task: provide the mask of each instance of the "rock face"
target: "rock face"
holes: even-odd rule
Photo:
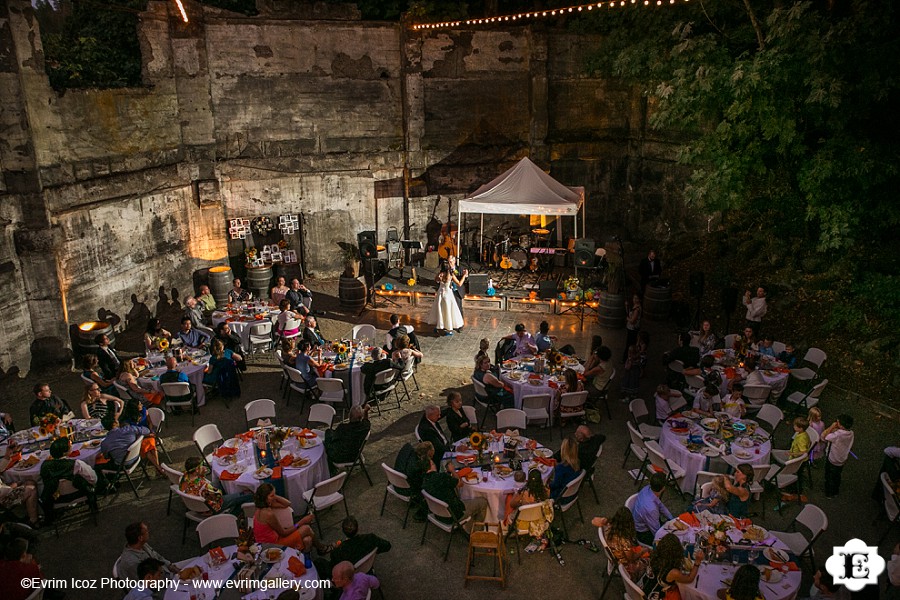
[[[128,325],[130,316],[157,312],[158,303],[180,302],[194,292],[192,273],[218,263],[243,269],[242,243],[227,240],[227,219],[300,214],[302,257],[307,274],[336,275],[343,269],[339,242],[354,242],[359,231],[409,227],[408,237],[422,239],[430,216],[455,219],[456,201],[527,154],[563,183],[587,187],[587,230],[613,233],[639,230],[672,210],[674,226],[681,173],[671,160],[675,147],[647,130],[647,107],[636,90],[583,72],[588,54],[602,49],[603,39],[517,26],[506,30],[440,30],[417,33],[396,23],[355,22],[353,14],[278,13],[279,2],[264,3],[262,15],[249,18],[195,5],[189,26],[182,25],[172,2],[150,2],[139,27],[146,86],[138,89],[52,91],[44,71],[40,33],[27,0],[8,0],[0,6],[0,206],[0,370],[31,365],[31,347],[70,347],[68,325],[111,313]],[[572,236],[570,223],[562,223],[564,236]]]

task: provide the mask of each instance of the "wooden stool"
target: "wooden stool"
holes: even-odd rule
[[[469,538],[468,554],[464,586],[466,588],[469,580],[478,580],[497,581],[501,582],[501,587],[505,589],[505,548],[501,523],[479,523],[473,523],[472,532]],[[492,563],[494,576],[478,575],[471,575],[470,571],[474,563],[475,557],[480,555],[496,557],[496,563]],[[499,563],[499,577],[497,573]]]

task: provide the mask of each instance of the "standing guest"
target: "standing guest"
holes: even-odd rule
[[[620,388],[625,401],[629,401],[638,395],[640,387],[640,381],[642,370],[638,345],[634,344],[628,348],[625,362],[623,368],[624,373],[621,381]]]
[[[311,387],[315,384],[318,374],[317,370],[323,366],[310,356],[311,347],[308,341],[303,340],[297,345],[298,353],[295,362],[295,367],[303,376],[308,385]]]
[[[439,422],[441,416],[441,412],[439,407],[435,405],[429,405],[424,408],[423,414],[416,428],[418,434],[418,438],[423,442],[430,442],[434,449],[436,460],[439,464],[445,453],[452,450],[452,440],[448,439]]]
[[[448,262],[451,275],[451,288],[453,292],[454,298],[459,310],[460,316],[464,319],[463,298],[465,294],[463,286],[467,278],[469,273],[467,269],[460,270],[457,263],[457,257],[452,254],[448,257]],[[460,326],[456,331],[461,331],[464,327]]]
[[[233,279],[233,287],[228,294],[228,301],[233,304],[251,301],[253,296],[251,292],[241,287],[242,285],[241,279],[237,277]]]
[[[684,551],[679,540],[675,535],[670,533],[661,538],[652,552],[650,558],[650,571],[644,581],[643,588],[646,598],[669,598],[671,593],[680,598],[677,585],[680,583],[689,584],[696,579],[703,556],[702,550],[695,550],[693,563],[690,571],[686,573],[682,570],[684,562]]]
[[[164,573],[164,563],[158,559],[152,558],[146,558],[138,564],[136,571],[138,584],[133,588],[124,596],[123,600],[156,600],[155,591],[167,589],[162,585],[162,581],[166,576]]]
[[[375,381],[378,374],[383,371],[393,368],[393,364],[381,348],[375,346],[370,350],[370,355],[372,362],[365,363],[359,368],[364,377],[363,384],[363,388],[367,398],[374,401],[374,395],[382,389],[390,385],[392,381],[389,381],[379,387],[375,387]]]
[[[94,469],[79,459],[66,458],[72,446],[68,438],[58,438],[51,443],[50,450],[50,458],[43,462],[40,469],[40,476],[43,487],[40,498],[44,514],[49,521],[53,520],[55,515],[54,508],[55,503],[68,501],[87,495],[90,507],[96,511],[96,499],[94,487],[98,479]],[[64,479],[70,481],[76,491],[70,494],[58,495],[60,481]]]
[[[819,435],[820,441],[824,432],[825,426],[822,416],[821,410],[817,407],[811,407],[808,412],[807,418],[810,427],[814,429]],[[825,448],[825,444],[821,441],[812,449],[811,460],[816,461],[824,455]]]
[[[178,337],[186,347],[204,349],[209,345],[210,340],[210,336],[199,329],[194,329],[192,321],[189,317],[183,317],[181,321],[181,328],[178,333]]]
[[[171,341],[172,337],[173,337],[171,333],[162,327],[160,319],[156,318],[151,318],[148,322],[144,337],[145,346],[147,350],[155,349],[157,339],[164,339]]]
[[[777,355],[777,359],[785,364],[786,368],[793,369],[797,364],[797,358],[795,354],[795,346],[791,343],[785,343],[785,349]]]
[[[206,476],[209,470],[203,465],[201,457],[192,456],[186,459],[184,466],[185,470],[179,484],[179,489],[185,493],[203,498],[211,514],[218,514],[229,513],[239,517],[242,513],[242,504],[253,501],[253,495],[249,492],[225,494],[213,485]]]
[[[209,313],[213,312],[216,308],[216,302],[214,297],[211,293],[210,289],[208,285],[201,285],[199,288],[199,292],[196,298],[201,307],[204,312]]]
[[[759,589],[760,576],[760,572],[756,565],[745,564],[739,567],[733,576],[732,582],[730,586],[727,590],[719,590],[718,596],[720,600],[763,600],[763,596]]]
[[[312,298],[312,292],[306,288],[306,286],[300,283],[299,279],[295,278],[291,280],[290,290],[287,291],[285,297],[288,301],[291,309],[305,316],[309,311],[307,306],[311,306]]]
[[[532,335],[526,331],[526,326],[522,323],[515,324],[515,332],[502,338],[505,340],[510,340],[515,342],[515,347],[514,356],[533,356],[538,350],[535,341]]]
[[[270,297],[272,304],[276,306],[280,305],[281,301],[285,299],[287,294],[291,290],[286,284],[286,280],[284,276],[279,276],[276,281],[276,285],[271,288]]]
[[[134,522],[126,526],[125,531],[126,544],[118,560],[118,579],[138,579],[138,567],[142,561],[151,558],[161,562],[169,572],[178,572],[176,568],[166,559],[152,548],[149,543],[150,534],[148,525],[144,522]]]
[[[315,536],[310,526],[314,519],[312,514],[305,516],[295,523],[285,528],[281,523],[276,511],[280,509],[291,509],[290,501],[276,494],[274,486],[270,483],[262,483],[253,494],[253,502],[256,508],[253,519],[253,529],[255,542],[262,544],[275,544],[281,546],[285,546],[308,553],[316,543]],[[318,545],[323,552],[326,548],[319,542]]]
[[[488,506],[486,498],[482,496],[463,500],[459,498],[458,489],[463,485],[451,461],[447,463],[446,471],[439,471],[433,459],[423,479],[423,490],[437,499],[447,503],[449,511],[456,522],[467,517],[474,517],[466,524],[466,528],[470,533],[475,522],[484,522],[485,517]]]
[[[40,520],[38,512],[38,494],[34,482],[29,481],[21,484],[17,482],[9,484],[0,479],[0,508],[4,511],[11,511],[18,506],[24,506],[30,527],[35,530],[40,527]],[[14,455],[19,453],[18,444],[14,441],[10,441],[7,446],[5,454],[0,460],[0,474],[10,467],[10,463]]]
[[[623,355],[623,361],[627,360],[627,353],[629,348],[636,343],[641,323],[642,311],[641,298],[638,294],[634,294],[630,305],[628,309],[626,321],[626,334],[625,351]]]
[[[161,403],[165,395],[161,392],[143,388],[138,383],[139,372],[134,359],[129,359],[122,363],[121,371],[118,376],[119,383],[124,385],[129,389],[129,396],[142,398],[145,403],[152,405],[157,405]]]
[[[119,371],[121,362],[116,351],[110,345],[110,338],[105,334],[100,334],[95,337],[95,342],[98,346],[96,353],[102,377],[106,379],[113,379]]]
[[[446,420],[452,441],[459,440],[468,437],[471,433],[472,429],[468,418],[462,410],[462,398],[460,392],[452,391],[447,394],[447,403]]]
[[[535,345],[537,349],[537,352],[545,352],[550,349],[557,340],[557,337],[549,335],[549,323],[546,321],[542,321],[539,326],[538,334],[535,337]]]
[[[30,587],[23,587],[22,582],[28,580],[44,578],[39,566],[28,549],[28,542],[21,538],[17,538],[8,544],[3,555],[3,560],[0,560],[0,596],[6,600],[24,600],[30,596],[33,591]]]
[[[843,468],[849,457],[854,441],[854,432],[852,431],[854,420],[852,416],[843,413],[823,433],[822,439],[829,444],[827,451],[825,467],[825,489],[826,497],[830,499],[835,497],[839,492]]]
[[[405,326],[400,324],[400,315],[396,314],[391,314],[390,319],[391,328],[388,330],[387,337],[390,341],[386,349],[392,353],[394,341],[398,336],[405,333],[409,338],[411,347],[421,351],[420,345],[412,326]]]
[[[199,327],[204,325],[204,314],[202,306],[195,297],[188,297],[185,301],[185,308],[182,316],[191,320],[193,327]]]
[[[771,453],[774,459],[780,464],[784,464],[790,460],[801,456],[805,456],[809,453],[811,446],[811,440],[807,430],[809,423],[807,419],[803,417],[795,417],[792,423],[793,429],[792,443],[789,450],[773,449]]]
[[[48,383],[38,383],[33,388],[35,399],[30,406],[29,411],[30,420],[33,425],[38,425],[41,418],[48,414],[53,414],[60,418],[67,414],[73,413],[66,401],[53,394]]]
[[[302,339],[309,342],[312,348],[318,348],[325,345],[325,341],[317,324],[316,318],[310,314],[305,318],[305,327],[302,334]]]
[[[123,401],[119,398],[102,393],[98,385],[95,383],[85,389],[80,407],[82,417],[86,419],[100,419],[106,428],[112,421],[117,420],[124,406]]]
[[[511,390],[500,381],[491,371],[491,364],[488,356],[482,356],[476,360],[475,370],[472,377],[483,385],[487,393],[487,402],[494,405],[498,404],[505,408],[512,408],[514,405],[514,395]]]
[[[341,590],[340,600],[366,600],[370,593],[370,590],[380,588],[380,581],[374,576],[362,573],[356,573],[352,562],[344,561],[334,565],[332,572],[332,580],[335,587]]]
[[[559,413],[560,417],[564,419],[567,413],[581,412],[584,408],[584,404],[576,406],[570,406],[562,407],[561,404],[562,395],[567,393],[584,391],[584,385],[578,378],[577,374],[572,368],[566,368],[564,372],[564,382],[558,387],[555,399],[554,412]]]
[[[633,581],[638,582],[643,578],[648,566],[649,552],[640,546],[637,540],[634,518],[630,511],[627,507],[621,506],[610,520],[603,517],[595,517],[590,523],[594,526],[603,529],[608,548],[616,560],[623,565]]]
[[[662,269],[661,262],[657,256],[655,250],[651,249],[646,257],[641,260],[638,270],[640,279],[641,291],[641,296],[644,295],[647,285],[652,282],[656,282],[661,277]]]
[[[282,299],[279,304],[279,308],[280,312],[277,318],[276,329],[277,334],[283,337],[291,337],[296,336],[304,322],[301,314],[292,309],[289,299]],[[288,327],[290,325],[294,326]]]
[[[101,442],[100,449],[105,458],[114,465],[121,466],[125,459],[129,448],[139,437],[143,436],[140,455],[148,460],[154,467],[158,475],[165,478],[165,473],[160,467],[156,445],[156,439],[152,432],[146,427],[128,423],[120,424],[115,420],[108,434]]]
[[[102,392],[106,394],[117,395],[117,391],[113,383],[113,379],[105,379],[99,372],[99,357],[95,354],[85,354],[82,360],[82,364],[83,370],[81,374],[82,378],[89,380],[99,385]]]
[[[346,538],[343,542],[336,546],[330,555],[332,563],[347,561],[355,564],[374,550],[379,554],[389,552],[392,546],[390,542],[372,533],[359,534],[359,525],[357,519],[351,515],[344,519],[341,526],[342,531]]]
[[[362,407],[357,405],[352,407],[349,412],[349,422],[341,423],[334,429],[325,429],[324,445],[331,475],[338,474],[334,463],[344,463],[353,462],[357,457],[371,429],[371,424],[368,418],[370,406],[366,404]]]
[[[666,476],[661,473],[655,473],[649,477],[649,484],[639,492],[632,509],[637,537],[640,542],[649,546],[653,544],[654,538],[662,523],[673,519],[672,514],[661,500],[666,484]]]
[[[761,321],[767,311],[766,293],[764,288],[760,286],[756,291],[755,297],[751,297],[751,293],[748,288],[743,297],[743,303],[747,308],[745,317],[748,325],[753,328],[754,332],[758,330]]]
[[[550,486],[550,495],[551,499],[558,501],[562,496],[567,485],[577,477],[580,470],[578,443],[574,436],[567,436],[562,442],[560,450],[560,459],[554,467],[553,476]]]

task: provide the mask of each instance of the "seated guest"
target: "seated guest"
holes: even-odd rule
[[[294,339],[284,339],[281,343],[281,360],[284,365],[293,367],[296,361],[297,351],[297,341]]]
[[[203,498],[211,514],[229,513],[239,517],[242,513],[241,504],[253,501],[253,494],[249,492],[226,494],[214,486],[206,476],[208,471],[199,457],[192,456],[185,460],[185,471],[179,483],[179,489],[185,493]]]
[[[334,463],[344,463],[353,462],[357,457],[371,429],[371,424],[368,418],[370,406],[366,403],[363,407],[353,406],[349,412],[349,422],[341,423],[334,429],[325,429],[324,445],[329,466],[332,475],[338,473]]]
[[[410,341],[410,347],[420,351],[420,345],[412,326],[404,326],[400,324],[400,317],[397,313],[390,316],[390,321],[391,327],[388,331],[387,335],[391,341],[387,348],[390,353],[394,350],[393,343],[394,339],[399,335],[405,333],[408,337]]]
[[[462,409],[462,398],[459,392],[453,391],[448,393],[447,398],[447,409],[445,415],[446,420],[452,441],[454,441],[466,438],[471,434],[472,430],[471,424]]]
[[[580,412],[584,408],[584,404],[577,406],[572,406],[562,407],[561,404],[562,395],[567,393],[584,391],[584,385],[578,378],[577,374],[572,368],[567,368],[564,372],[564,382],[559,385],[556,394],[554,406],[554,411],[560,414],[560,418],[566,418],[566,413]]]
[[[786,368],[793,369],[798,365],[798,359],[795,353],[795,349],[793,343],[785,343],[785,349],[777,355],[777,359],[785,364]]]
[[[88,496],[88,502],[93,510],[97,509],[94,487],[98,480],[95,470],[79,459],[66,458],[71,448],[68,438],[62,437],[52,441],[50,448],[50,458],[43,462],[40,469],[40,476],[43,487],[40,497],[43,510],[48,521],[52,521],[55,515],[54,510],[54,504],[58,502],[64,502],[84,496]],[[77,492],[61,495],[57,494],[61,480],[69,480]]]
[[[206,349],[210,342],[210,336],[206,333],[198,329],[193,328],[192,320],[188,317],[184,317],[181,321],[181,328],[178,333],[178,337],[186,347]]]
[[[291,526],[284,527],[278,519],[277,510],[291,508],[290,501],[276,494],[274,486],[269,483],[262,483],[253,494],[253,502],[256,508],[253,520],[253,529],[255,542],[262,544],[273,544],[290,547],[303,552],[310,552],[314,546],[319,550],[320,554],[325,554],[326,547],[318,541],[310,525],[315,518],[312,514],[305,516]]]
[[[365,600],[371,594],[370,590],[379,588],[380,584],[379,580],[374,576],[362,573],[356,573],[352,562],[344,561],[336,564],[332,570],[332,581],[335,587],[341,590],[340,600]]]
[[[712,352],[716,347],[718,340],[716,335],[712,330],[711,322],[707,320],[704,320],[699,331],[693,332],[697,337],[696,344],[698,348],[700,355],[704,356]]]
[[[185,308],[182,316],[191,320],[193,327],[199,327],[204,325],[204,315],[202,307],[195,297],[188,297],[185,301]]]
[[[535,345],[538,352],[545,352],[552,347],[557,340],[557,337],[549,335],[549,323],[546,321],[542,321],[539,326],[539,331],[535,338]]]
[[[188,376],[184,373],[178,370],[178,360],[172,355],[166,357],[165,362],[167,369],[160,377],[160,383],[173,383],[177,382],[190,383]]]
[[[654,399],[655,409],[655,415],[659,425],[662,425],[672,412],[671,403],[671,398],[677,397],[681,397],[681,393],[670,389],[666,384],[660,384],[657,388]]]
[[[0,437],[8,437],[12,433],[16,432],[13,419],[11,414],[4,412],[0,412]]]
[[[775,357],[775,353],[773,347],[773,341],[772,336],[768,335],[764,335],[759,343],[758,347],[758,351],[761,356]]]
[[[757,361],[753,356],[744,360],[744,371],[747,373],[742,378],[739,371],[735,379],[731,380],[730,385],[732,388],[738,382],[742,383],[744,387],[749,386],[763,386],[767,384],[761,372],[758,371],[758,365]]]
[[[102,393],[98,385],[95,383],[85,389],[81,404],[81,413],[83,418],[88,419],[94,418],[100,419],[106,429],[114,421],[118,419],[124,406],[124,402],[119,398]]]
[[[139,372],[134,359],[123,361],[121,371],[118,376],[119,383],[124,385],[128,388],[130,396],[141,398],[144,403],[152,405],[157,405],[161,403],[164,397],[164,393],[157,391],[143,388],[139,385],[138,380]]]
[[[752,327],[747,326],[739,336],[735,339],[733,348],[737,354],[746,354],[747,352],[756,351],[758,347],[757,342],[756,335]]]
[[[67,414],[73,413],[66,401],[53,394],[49,384],[45,383],[38,383],[33,388],[35,399],[30,406],[29,411],[30,420],[33,425],[38,425],[41,418],[48,414],[53,414],[60,418]]]
[[[448,462],[446,470],[438,470],[434,460],[431,460],[423,481],[423,490],[435,498],[448,504],[448,508],[454,520],[458,521],[469,516],[474,517],[464,526],[470,533],[474,522],[483,522],[488,508],[487,499],[483,496],[477,496],[471,499],[459,499],[458,488],[465,484],[460,480],[452,462]]]
[[[316,348],[321,347],[325,345],[325,341],[317,324],[316,318],[311,314],[306,316],[305,321],[305,327],[302,334],[302,339],[310,343],[311,347]]]
[[[772,454],[773,458],[778,462],[783,464],[794,458],[808,455],[811,448],[811,440],[807,431],[809,424],[808,420],[803,417],[795,417],[792,423],[793,429],[792,443],[789,450],[773,449]]]
[[[649,546],[653,544],[655,535],[663,523],[674,518],[671,513],[663,503],[660,498],[666,487],[666,476],[661,473],[655,473],[649,477],[649,484],[641,489],[632,509],[632,514],[634,518],[637,539],[642,543]]]
[[[694,411],[701,412],[705,414],[710,414],[714,411],[721,410],[722,406],[721,399],[719,396],[717,387],[713,385],[707,385],[699,389],[695,395],[692,407]]]
[[[83,369],[81,376],[86,379],[92,381],[98,385],[103,393],[116,396],[118,395],[112,379],[104,379],[99,372],[99,360],[97,354],[87,354],[83,356],[82,363]]]
[[[491,372],[491,364],[488,356],[482,356],[476,360],[475,368],[472,377],[483,385],[487,393],[487,401],[489,404],[500,405],[504,408],[512,408],[514,405],[514,395],[510,389]]]
[[[243,363],[242,356],[226,349],[224,344],[221,340],[217,339],[212,342],[210,360],[203,378],[204,383],[211,385],[216,385],[219,380],[219,376],[223,369],[235,369],[237,364]]]
[[[515,347],[514,356],[533,356],[538,350],[533,336],[527,332],[524,324],[519,323],[515,325],[515,333],[505,336],[503,340],[510,340],[515,342]]]
[[[424,522],[428,512],[424,499],[421,494],[424,476],[429,467],[434,455],[434,448],[430,442],[419,442],[414,446],[408,443],[404,445],[398,453],[394,466],[395,470],[405,475],[409,484],[409,488],[395,488],[399,494],[410,497],[410,510],[413,514],[414,519],[418,522]]]
[[[246,361],[243,360],[244,356],[244,351],[241,342],[240,336],[231,330],[230,326],[226,321],[222,321],[215,329],[216,334],[215,339],[222,342],[225,349],[231,352],[233,356],[241,358],[235,358],[237,368],[241,371],[246,371]]]
[[[318,378],[318,373],[317,369],[321,368],[321,364],[316,361],[310,354],[311,348],[310,343],[304,340],[297,345],[298,352],[295,361],[294,366],[303,376],[309,386],[313,386]]]
[[[360,368],[361,372],[364,376],[363,387],[366,396],[370,401],[374,400],[373,395],[380,390],[376,389],[375,382],[378,373],[393,368],[393,363],[384,353],[382,349],[377,347],[373,347],[370,352],[372,362],[365,363]],[[380,387],[387,387],[391,383],[387,383]]]
[[[605,441],[607,437],[600,433],[594,434],[587,425],[581,425],[576,428],[574,435],[575,439],[578,443],[578,455],[580,467],[586,471],[589,476],[593,473],[598,451]]]
[[[150,534],[148,525],[143,522],[135,522],[126,526],[125,531],[126,544],[118,560],[118,577],[124,579],[139,579],[138,572],[138,567],[141,562],[149,558],[159,561],[170,572],[177,572],[177,568],[170,562],[152,548],[149,543]]]
[[[165,477],[165,472],[160,468],[155,437],[147,427],[129,423],[120,424],[115,420],[108,434],[101,442],[100,449],[104,457],[113,464],[106,467],[110,470],[115,466],[120,466],[125,459],[129,448],[140,436],[144,436],[141,445],[140,456],[148,460],[154,467],[161,477]]]
[[[271,305],[279,306],[281,301],[286,298],[287,293],[290,289],[286,284],[286,280],[284,276],[279,276],[276,282],[276,286],[272,287],[270,293]]]
[[[398,365],[405,366],[410,358],[413,358],[417,364],[424,357],[423,353],[411,346],[410,338],[405,334],[400,334],[394,340],[394,350],[391,356],[392,361]]]
[[[702,550],[696,549],[694,555],[694,561],[690,571],[686,573],[682,570],[684,563],[684,549],[676,536],[670,533],[661,538],[651,553],[650,560],[650,571],[652,575],[644,579],[643,589],[646,598],[663,598],[673,592],[678,596],[677,584],[681,583],[690,584],[696,579],[703,554]]]
[[[342,522],[341,529],[346,539],[332,550],[330,558],[333,563],[348,561],[355,564],[375,549],[379,555],[388,552],[392,549],[390,542],[372,533],[360,534],[358,520],[353,516],[348,516]]]
[[[211,293],[209,286],[205,285],[201,285],[199,288],[199,292],[196,298],[202,310],[206,313],[212,313],[216,308],[216,302],[214,297]]]
[[[151,318],[148,322],[144,337],[145,348],[149,350],[156,349],[156,340],[161,339],[165,339],[171,341],[173,335],[162,327],[160,319],[156,318]]]
[[[706,355],[701,358],[699,377],[701,377],[706,385],[713,385],[718,388],[721,386],[722,382],[721,374],[714,368],[715,364],[715,358],[711,355]]]
[[[713,478],[708,494],[696,500],[692,503],[692,511],[698,513],[706,510],[714,514],[722,515],[727,514],[727,505],[729,498],[729,494],[726,488],[726,476],[721,475]]]
[[[39,565],[28,550],[28,542],[21,538],[16,538],[7,545],[3,553],[3,560],[0,560],[0,596],[5,600],[24,600],[30,596],[34,590],[29,587],[23,587],[22,582],[33,579],[42,579],[43,575]]]
[[[155,558],[146,558],[138,564],[136,571],[138,584],[133,588],[124,596],[123,600],[155,600],[163,593],[156,590],[166,590],[163,584],[163,580],[166,576],[164,572],[165,563]]]
[[[608,548],[613,556],[618,562],[624,566],[632,581],[638,582],[645,576],[649,563],[649,551],[639,546],[636,533],[633,515],[627,507],[621,506],[610,520],[603,517],[595,517],[590,523],[596,527],[602,527]]]
[[[286,293],[285,298],[289,301],[289,305],[291,309],[300,313],[301,315],[306,316],[309,311],[307,307],[311,305],[312,297],[312,292],[299,282],[298,278],[292,279],[290,288]]]
[[[548,516],[553,514],[553,505],[549,502],[550,490],[545,484],[540,469],[532,468],[528,473],[525,485],[509,497],[508,508],[504,522],[507,526],[512,523],[512,519],[516,518],[515,525],[518,531],[528,531],[532,537],[542,537],[548,528],[550,519],[545,517],[544,510],[546,510]],[[519,518],[518,509],[528,504],[547,503],[542,509],[542,519],[530,521]]]
[[[98,359],[100,374],[103,378],[111,380],[116,376],[120,368],[121,361],[118,356],[117,352],[110,346],[110,338],[105,334],[100,334],[95,337],[95,342],[98,346],[96,353]]]
[[[723,409],[729,414],[733,416],[737,415],[738,416],[745,414],[746,408],[746,403],[743,397],[744,384],[737,382],[732,385],[732,391],[726,395],[723,404]]]
[[[441,416],[441,412],[439,407],[435,405],[429,405],[424,408],[423,414],[416,428],[418,434],[418,438],[423,442],[430,442],[434,448],[435,458],[435,462],[440,463],[445,453],[452,451],[452,444],[453,440],[448,439],[439,422]]]
[[[743,463],[737,466],[733,475],[725,477],[724,482],[725,489],[728,493],[728,497],[726,506],[727,514],[737,518],[746,518],[748,514],[748,510],[750,495],[749,487],[753,483],[754,477],[754,470],[749,464]]]
[[[574,436],[567,436],[562,442],[559,453],[560,459],[555,466],[552,479],[550,485],[550,497],[554,500],[559,500],[562,496],[565,489],[568,484],[577,477],[581,467],[579,462],[578,443]]]
[[[23,483],[13,482],[9,484],[0,479],[0,509],[11,512],[18,507],[24,507],[30,526],[34,529],[38,529],[40,525],[38,511],[38,496],[35,484],[30,481]],[[0,474],[9,468],[12,457],[19,452],[18,444],[13,440],[8,443],[4,456],[0,460]]]
[[[668,365],[670,363],[677,360],[683,364],[683,375],[698,375],[700,372],[699,368],[700,360],[700,352],[698,348],[691,345],[691,336],[687,333],[681,333],[678,338],[679,345],[674,349],[664,354],[663,362]]]
[[[760,572],[756,565],[745,564],[739,567],[733,576],[731,586],[726,590],[722,589],[717,592],[717,597],[721,600],[763,600],[763,596],[760,590],[759,584],[760,580]]]
[[[240,278],[233,278],[233,287],[228,294],[228,301],[232,304],[251,301],[254,295],[248,290],[242,288],[242,283]]]
[[[290,308],[290,303],[287,299],[283,299],[278,306],[280,311],[276,323],[276,333],[282,337],[294,337],[300,330],[304,323],[304,317],[299,313]]]
[[[584,377],[592,381],[593,387],[598,391],[604,391],[609,382],[614,370],[610,362],[612,355],[611,349],[605,346],[599,346],[592,354],[585,366]]]

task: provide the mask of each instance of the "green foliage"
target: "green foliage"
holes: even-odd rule
[[[900,324],[900,276],[877,273],[867,273],[858,281],[847,284],[845,297],[833,305],[828,326],[834,330],[841,330],[853,332],[862,338],[887,333],[895,336]]]

